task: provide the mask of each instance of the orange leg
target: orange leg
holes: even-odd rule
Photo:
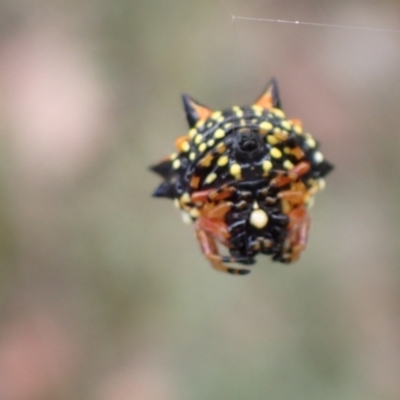
[[[216,205],[213,203],[206,203],[201,209],[201,214],[202,216],[210,219],[214,219],[223,220],[226,215],[231,209],[233,204],[230,202],[224,202]]]
[[[234,262],[237,260],[232,257],[230,258],[219,255],[218,249],[214,238],[210,234],[203,230],[196,230],[197,238],[200,242],[201,248],[205,256],[210,262],[213,268],[219,271],[236,275],[244,275],[250,273],[250,271],[245,269],[240,269],[230,268],[224,265],[223,262]]]
[[[305,195],[306,194],[302,191],[294,190],[288,190],[278,193],[278,197],[282,199],[282,200],[286,200],[292,203],[296,204],[300,204],[304,203]]]
[[[299,257],[301,252],[305,249],[307,242],[308,234],[310,223],[310,218],[306,209],[302,206],[293,209],[289,214],[289,218],[290,220],[288,228],[289,233],[288,238],[289,244],[291,251],[291,261],[296,261]]]
[[[207,218],[209,217],[200,216],[196,222],[196,229],[199,229],[209,233],[219,242],[228,247],[228,240],[230,236],[230,232],[228,231],[227,226],[222,220]]]
[[[227,238],[230,236],[226,226],[222,221],[216,220],[212,220],[202,217],[200,217],[196,222],[196,235],[201,247],[202,251],[207,259],[209,260],[213,268],[220,271],[236,275],[244,275],[250,273],[250,271],[246,269],[237,269],[228,267],[224,265],[224,262],[235,262],[242,261],[234,257],[220,256],[216,242],[216,240],[227,246]]]
[[[217,189],[212,189],[194,192],[191,196],[191,200],[193,203],[209,201],[216,201],[223,200],[229,197],[237,190],[233,187],[226,184]]]

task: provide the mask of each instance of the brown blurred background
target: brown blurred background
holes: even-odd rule
[[[400,32],[382,32],[377,28],[400,30],[400,2],[393,0],[371,1],[153,0],[82,0],[48,1],[1,0],[0,7],[0,400],[159,400],[252,399],[363,400],[400,398],[400,214],[399,210],[400,134]],[[170,201],[149,198],[159,181],[146,167],[173,151],[173,140],[187,130],[179,95],[184,91],[215,109],[251,103],[273,75],[278,79],[284,108],[289,117],[299,118],[322,144],[322,152],[338,167],[328,179],[327,190],[317,197],[308,249],[296,265],[283,267],[262,256],[249,277],[231,277],[214,272],[201,255],[191,228],[184,225]],[[271,23],[232,19],[230,15],[369,27],[365,30]]]

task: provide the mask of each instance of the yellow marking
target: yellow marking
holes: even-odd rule
[[[307,207],[310,208],[312,208],[313,207],[315,202],[315,198],[313,197],[309,197],[306,202],[307,203]]]
[[[253,118],[251,121],[252,124],[257,124],[258,123],[258,119],[257,118]]]
[[[285,115],[283,111],[277,108],[272,108],[271,111],[274,115],[280,118],[285,118]]]
[[[209,147],[210,147],[214,146],[215,142],[215,140],[211,139],[207,141],[208,148]]]
[[[290,130],[292,128],[292,124],[289,121],[285,120],[281,122],[281,126],[286,130]]]
[[[201,153],[205,151],[207,147],[208,146],[204,143],[201,143],[198,148],[199,152],[201,152]]]
[[[273,133],[278,134],[282,132],[282,130],[278,127],[274,127],[273,132]]]
[[[304,155],[304,153],[300,147],[295,147],[291,152],[297,159],[301,159]]]
[[[186,211],[182,211],[182,219],[185,224],[189,224],[188,225],[193,223],[193,222],[190,216]]]
[[[256,200],[253,204],[253,209],[259,209],[260,208],[258,203]]]
[[[285,154],[291,154],[292,150],[290,147],[284,147],[283,151],[284,151]]]
[[[173,160],[177,158],[178,156],[178,154],[176,153],[174,153],[170,155],[170,159]]]
[[[217,120],[222,116],[222,112],[220,111],[216,111],[211,115],[211,119],[216,120]]]
[[[254,105],[253,104],[252,109],[254,113],[257,117],[261,117],[263,112],[263,107],[262,107],[258,105]]]
[[[324,190],[326,186],[326,183],[324,179],[320,178],[318,181],[318,185],[320,190]]]
[[[231,123],[228,123],[224,124],[224,129],[226,129],[226,130],[232,127],[234,125]]]
[[[191,201],[189,193],[188,194],[187,192],[183,194],[180,199],[181,203],[190,203]]]
[[[261,209],[257,209],[253,211],[252,210],[250,217],[250,222],[255,228],[260,229],[264,228],[267,225],[268,221],[268,217],[265,211]]]
[[[234,176],[235,178],[239,178],[241,175],[241,166],[239,164],[235,163],[236,164],[231,165],[230,170],[230,174]]]
[[[191,139],[193,139],[197,133],[197,130],[195,128],[191,128],[193,129],[190,129],[188,133],[188,137]]]
[[[211,173],[206,177],[204,182],[207,184],[211,184],[217,177],[216,173],[213,172]]]
[[[278,148],[274,147],[272,149],[271,147],[270,153],[273,158],[280,158],[282,157],[282,153]]]
[[[175,169],[179,169],[181,165],[181,163],[179,159],[177,159],[173,161],[172,166]]]
[[[235,107],[232,107],[232,109],[238,118],[242,118],[244,114],[241,108],[237,106],[233,106]]]
[[[316,146],[316,142],[311,136],[307,136],[306,142],[309,147],[311,148],[315,148]]]
[[[200,215],[200,213],[198,209],[196,208],[191,208],[189,212],[190,215],[194,218],[198,218]]]
[[[217,153],[221,154],[225,152],[227,148],[225,144],[224,143],[220,143],[216,148]]]
[[[263,122],[259,125],[260,129],[267,131],[271,131],[273,129],[273,125],[269,122],[265,121]]]
[[[176,197],[174,200],[174,204],[176,208],[181,208],[181,206],[179,201]]]
[[[197,127],[195,128],[200,128],[204,126],[204,120],[200,119],[202,120],[198,120],[195,126]]]
[[[206,128],[211,128],[212,127],[214,123],[211,121],[210,121],[206,124]]]
[[[288,132],[284,131],[280,131],[275,133],[274,132],[274,136],[278,139],[282,141],[283,141],[287,140]]]
[[[181,150],[184,152],[188,152],[190,150],[190,146],[188,142],[186,141],[184,141],[181,145]]]
[[[324,158],[321,152],[318,151],[314,153],[313,157],[315,162],[320,163],[324,160]]]
[[[220,139],[224,137],[226,133],[225,132],[223,129],[220,128],[218,129],[214,132],[214,136],[216,139]]]
[[[263,171],[267,173],[268,172],[273,168],[273,163],[269,160],[265,160],[262,165]]]
[[[275,145],[279,143],[279,141],[276,137],[272,135],[268,135],[267,138],[268,143],[272,145]]]
[[[298,124],[295,124],[293,127],[294,132],[299,135],[301,135],[303,132],[302,126]]]
[[[192,177],[190,182],[190,186],[196,189],[198,188],[200,181],[200,177],[195,175],[193,176]]]
[[[202,141],[203,137],[200,133],[198,134],[194,137],[194,142],[195,144],[199,144]]]
[[[208,154],[203,158],[202,158],[199,164],[202,166],[207,167],[211,165],[213,158],[214,158],[212,154]]]
[[[240,125],[243,127],[247,126],[246,125],[246,123],[245,119],[241,119],[240,121]]]
[[[290,170],[294,168],[294,167],[293,163],[289,160],[285,160],[283,164],[284,168],[288,170]]]
[[[195,152],[191,152],[189,155],[189,159],[192,161],[194,161],[196,157],[196,153]]]
[[[229,160],[228,156],[224,155],[225,156],[222,156],[218,159],[217,164],[218,166],[222,167],[227,165],[229,161]]]
[[[264,109],[263,108],[262,106],[258,105],[252,105],[252,107],[251,107],[254,112],[257,112],[258,111],[262,113]]]

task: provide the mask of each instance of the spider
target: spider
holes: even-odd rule
[[[289,263],[297,260],[306,246],[310,222],[308,208],[312,205],[315,193],[324,188],[325,183],[322,178],[333,169],[333,165],[324,159],[317,142],[310,134],[303,131],[301,120],[287,118],[282,110],[276,80],[272,78],[266,89],[253,105],[246,107],[235,106],[223,111],[214,111],[186,95],[182,96],[187,119],[190,129],[187,134],[178,138],[175,143],[177,151],[150,168],[164,179],[152,196],[170,198],[182,212],[184,221],[194,223],[196,235],[205,256],[216,270],[237,275],[244,275],[250,272],[249,265],[254,264],[256,255],[260,253],[270,255],[274,261]],[[229,251],[229,255],[220,255],[218,244],[225,246]],[[226,266],[231,263],[243,264],[248,268]]]

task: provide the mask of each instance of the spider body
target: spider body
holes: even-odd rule
[[[255,256],[260,253],[271,255],[273,260],[285,263],[296,261],[306,245],[310,220],[308,210],[312,202],[314,194],[324,186],[323,178],[333,167],[318,150],[318,144],[310,134],[304,133],[300,121],[287,118],[281,108],[276,80],[272,80],[258,100],[251,107],[236,107],[222,111],[213,111],[187,96],[182,96],[190,129],[188,133],[176,140],[177,152],[151,168],[165,179],[154,193],[154,196],[171,198],[183,213],[185,222],[194,222],[197,237],[203,252],[215,269],[234,274],[248,274],[250,270],[243,268],[234,268],[224,265],[232,262],[247,265],[255,263]],[[230,256],[221,256],[218,251],[217,242],[229,248]]]

